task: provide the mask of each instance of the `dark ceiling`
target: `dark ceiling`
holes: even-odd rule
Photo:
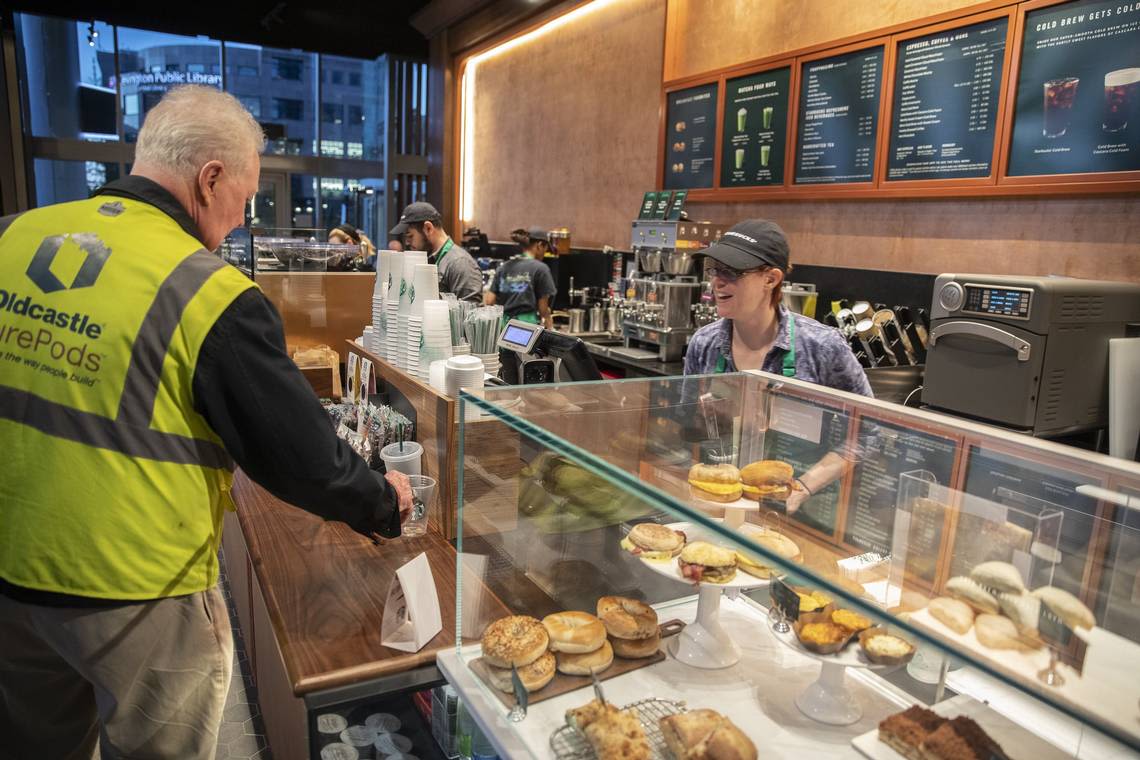
[[[428,4],[427,0],[374,0],[370,2],[335,0],[235,0],[227,4],[212,2],[121,2],[98,4],[57,0],[16,1],[0,3],[3,9],[82,19],[92,18],[114,24],[175,33],[209,36],[216,39],[372,59],[383,53],[426,58],[429,46],[424,37],[408,24],[409,17]]]

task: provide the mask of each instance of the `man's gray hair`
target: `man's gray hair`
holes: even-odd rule
[[[147,115],[136,142],[135,161],[161,167],[181,177],[195,177],[203,165],[212,160],[221,160],[230,171],[241,172],[246,168],[253,152],[262,153],[266,144],[263,130],[247,109],[233,96],[218,89],[197,85],[187,85],[171,89]]]

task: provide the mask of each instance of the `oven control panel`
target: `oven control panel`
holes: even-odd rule
[[[1010,319],[1028,320],[1031,314],[1033,289],[966,283],[963,288],[961,313]]]

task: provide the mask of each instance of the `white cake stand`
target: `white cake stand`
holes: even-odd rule
[[[879,671],[886,667],[871,663],[860,655],[861,648],[855,640],[839,653],[827,655],[816,653],[804,647],[791,629],[783,634],[771,628],[773,636],[796,651],[821,662],[820,676],[795,698],[795,702],[800,711],[814,720],[831,725],[847,725],[857,722],[863,715],[862,706],[847,686],[845,676],[846,668],[862,668]]]
[[[723,589],[745,589],[767,585],[770,581],[758,578],[738,570],[736,576],[726,584],[699,583],[697,616],[694,622],[685,626],[680,634],[670,639],[667,649],[677,660],[694,667],[706,669],[717,669],[729,667],[737,663],[741,655],[740,648],[719,622],[720,601]],[[642,559],[642,564],[661,575],[683,583],[694,585],[692,581],[681,574],[677,558],[664,561]],[[688,522],[679,522],[665,526],[685,533],[689,541],[704,540],[716,543],[715,536],[705,536],[700,527]]]
[[[723,521],[726,527],[734,530],[743,525],[748,512],[760,512],[762,508],[759,501],[747,499],[742,497],[732,502],[725,503],[709,501],[702,498],[696,490],[690,486],[690,497],[697,503],[698,507],[705,509],[724,509],[724,516]]]

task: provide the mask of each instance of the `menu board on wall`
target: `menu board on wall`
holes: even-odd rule
[[[718,83],[711,83],[670,93],[667,97],[666,149],[665,154],[664,189],[712,188],[713,184],[714,168],[715,134]]]
[[[871,182],[873,175],[884,47],[875,47],[803,63],[798,102],[798,118],[795,184],[814,184]]]
[[[901,41],[897,50],[888,160],[887,180],[917,180],[980,177],[990,176],[1008,20],[1002,17],[966,27]]]
[[[849,418],[842,410],[777,395],[773,400],[768,431],[765,437],[765,458],[783,461],[791,465],[798,476],[815,465],[828,453],[840,449],[846,440],[849,427]],[[835,532],[841,483],[837,480],[820,489],[806,500],[790,518],[830,535]]]
[[[1099,481],[1076,473],[973,446],[968,457],[964,493],[987,501],[990,513],[997,507],[1003,514],[1003,522],[1020,527],[1025,539],[1020,549],[1026,554],[1022,560],[993,555],[992,541],[970,529],[970,522],[960,522],[954,545],[951,573],[964,574],[978,561],[1001,559],[1012,562],[1022,570],[1027,586],[1056,585],[1075,594],[1080,594],[1083,575],[1093,535],[1097,502],[1092,496],[1081,493],[1081,485],[1100,485]],[[983,550],[991,552],[984,555],[978,553]]]
[[[894,524],[900,489],[900,478],[904,473],[923,471],[932,475],[936,483],[947,486],[951,482],[958,445],[956,440],[863,417],[859,422],[858,440],[861,451],[854,473],[844,533],[844,542],[862,549],[887,554],[891,553]],[[941,524],[931,525],[925,530],[912,530],[908,532],[907,568],[921,577],[933,578],[936,568],[941,537]]]
[[[1008,166],[1010,176],[1130,171],[1140,169],[1140,2],[1081,0],[1035,10],[1026,14]]]
[[[785,67],[727,81],[724,106],[720,187],[743,187],[783,184],[788,114],[790,67]]]

